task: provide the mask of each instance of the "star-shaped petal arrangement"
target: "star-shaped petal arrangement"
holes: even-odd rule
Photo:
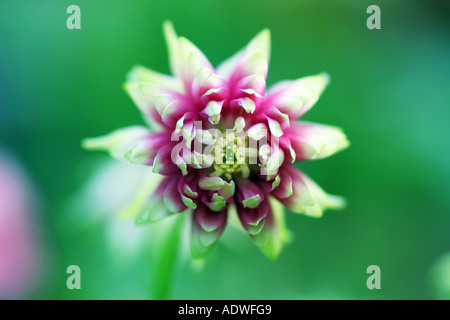
[[[146,165],[161,177],[158,187],[147,197],[142,200],[135,219],[138,224],[153,222],[174,214],[191,214],[191,248],[194,257],[204,257],[224,232],[230,214],[236,214],[242,226],[260,249],[270,258],[275,259],[290,237],[284,221],[284,208],[313,217],[321,217],[324,210],[341,208],[344,204],[343,198],[328,194],[306,175],[294,166],[294,162],[325,158],[349,146],[346,136],[338,127],[296,121],[314,105],[329,82],[328,74],[323,73],[290,81],[283,81],[266,90],[266,82],[270,51],[270,32],[264,29],[247,46],[230,58],[214,68],[203,53],[186,38],[177,36],[171,23],[165,22],[164,28],[169,54],[172,77],[140,66],[134,67],[128,74],[125,88],[148,122],[150,127],[135,126],[117,130],[106,136],[84,140],[85,148],[108,151],[113,157],[135,164]]]

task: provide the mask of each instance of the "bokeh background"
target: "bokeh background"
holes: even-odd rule
[[[227,233],[201,269],[183,260],[175,270],[171,299],[450,299],[450,144],[450,7],[448,1],[349,1],[316,0],[312,1],[235,0],[155,1],[82,0],[24,1],[2,0],[0,4],[0,146],[29,179],[25,187],[34,199],[29,219],[40,238],[42,258],[33,263],[23,260],[34,275],[29,288],[13,297],[41,299],[132,299],[149,298],[148,289],[151,285],[152,250],[159,245],[151,240],[152,227],[135,227],[128,222],[114,221],[114,213],[130,199],[140,178],[146,169],[117,164],[105,154],[86,152],[79,146],[82,138],[105,134],[119,127],[143,123],[142,117],[122,88],[126,72],[136,63],[167,73],[169,69],[162,29],[163,20],[172,19],[179,34],[184,35],[201,48],[213,64],[217,64],[245,45],[257,32],[266,27],[272,30],[272,53],[267,84],[326,71],[331,75],[331,84],[305,119],[343,127],[352,144],[349,149],[325,160],[300,164],[300,168],[309,174],[328,192],[346,196],[349,206],[342,212],[327,212],[321,220],[292,214],[287,215],[288,227],[295,232],[295,239],[274,263],[266,259],[246,237]],[[79,265],[82,272],[82,289],[71,291],[66,288],[66,267],[73,264]],[[381,7],[381,30],[368,30],[366,9],[372,3]],[[66,29],[67,7],[72,4],[81,7],[81,30]],[[381,268],[381,290],[368,290],[366,268],[373,263]],[[10,238],[2,246],[13,247],[17,244]]]

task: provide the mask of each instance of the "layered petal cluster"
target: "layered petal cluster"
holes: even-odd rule
[[[215,68],[198,48],[185,38],[177,36],[171,24],[166,22],[164,28],[173,76],[165,75],[141,66],[134,67],[128,75],[125,87],[131,97],[142,112],[150,128],[137,126],[118,130],[106,136],[85,140],[85,148],[106,150],[114,157],[131,163],[149,166],[163,177],[159,186],[148,198],[137,216],[137,223],[153,222],[173,214],[183,213],[192,214],[192,252],[195,257],[203,256],[214,245],[225,229],[229,214],[236,212],[241,224],[262,251],[273,259],[278,255],[289,234],[284,225],[283,205],[294,212],[320,218],[325,209],[342,207],[343,202],[341,198],[327,194],[305,174],[294,167],[293,162],[323,158],[349,146],[346,137],[339,128],[311,123],[296,121],[314,105],[329,82],[329,76],[322,74],[278,83],[266,91],[266,81],[270,51],[270,32],[264,29],[242,50]]]

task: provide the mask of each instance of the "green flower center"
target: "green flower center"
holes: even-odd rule
[[[219,137],[215,143],[212,153],[214,161],[213,167],[214,171],[210,172],[210,176],[223,176],[229,180],[232,179],[233,174],[240,174],[245,177],[248,177],[249,173],[248,162],[247,139],[245,135],[237,135],[233,132],[229,131]]]

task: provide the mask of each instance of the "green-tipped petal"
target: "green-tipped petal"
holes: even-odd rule
[[[143,127],[136,126],[126,128],[117,130],[107,135],[95,138],[84,139],[82,143],[83,147],[90,150],[99,150],[108,152],[113,157],[120,160],[133,163],[142,164],[147,164],[147,160],[150,155],[151,150],[146,148],[146,142],[145,138],[150,136],[149,130]]]
[[[273,218],[273,222],[271,226],[267,223],[264,225],[263,229],[258,236],[254,237],[254,242],[267,257],[272,260],[276,260],[281,252],[285,245],[291,241],[292,237],[291,233],[286,227],[284,215],[284,209],[281,203],[276,200],[271,196],[269,199],[272,214]]]
[[[346,136],[341,129],[337,127],[305,122],[299,122],[289,129],[288,134],[291,144],[295,152],[297,160],[302,160],[319,159],[327,157],[348,147],[349,143]]]
[[[257,141],[263,138],[268,136],[268,130],[267,126],[263,123],[259,123],[254,125],[248,129],[247,133],[250,138],[255,140]]]
[[[242,202],[244,206],[245,207],[253,209],[257,207],[258,207],[262,200],[260,195],[258,194],[256,195],[251,197],[243,200]]]
[[[207,105],[203,111],[208,117],[209,122],[214,125],[219,123],[221,114],[222,106],[224,102],[225,101],[219,101],[221,102],[215,101],[210,101]]]
[[[199,187],[204,190],[212,190],[216,191],[221,189],[224,185],[225,181],[222,178],[218,177],[201,177],[199,180]]]
[[[294,168],[290,168],[288,173],[292,178],[293,195],[290,197],[285,199],[281,199],[282,203],[293,212],[305,214],[309,216],[318,218],[322,217],[324,211],[328,209],[342,209],[346,203],[344,198],[337,196],[328,194],[323,190],[312,180],[308,176]]]

